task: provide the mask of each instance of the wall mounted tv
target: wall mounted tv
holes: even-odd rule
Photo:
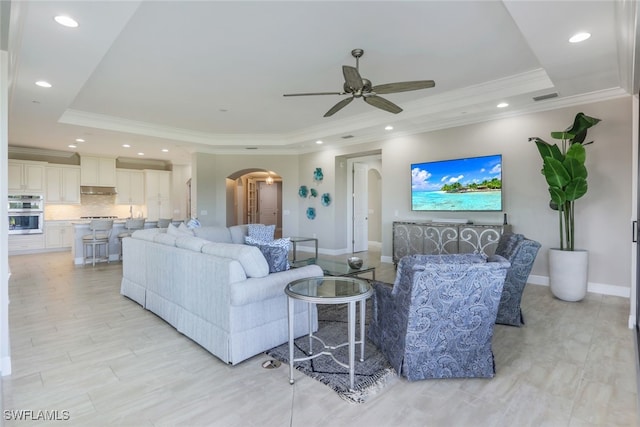
[[[486,156],[417,163],[411,165],[411,202],[413,211],[502,211],[503,206],[502,195],[502,155],[497,155]]]

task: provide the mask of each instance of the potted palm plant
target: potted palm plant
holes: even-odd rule
[[[542,173],[546,180],[551,199],[550,207],[558,212],[560,247],[549,249],[549,278],[551,291],[556,297],[568,301],[579,301],[587,295],[588,251],[575,248],[575,201],[585,195],[587,191],[586,151],[584,146],[593,142],[585,142],[588,129],[599,123],[600,119],[590,117],[581,112],[576,115],[572,126],[563,131],[551,132],[551,137],[560,141],[560,145],[548,143],[540,138],[536,137],[531,138],[535,143],[543,161]]]

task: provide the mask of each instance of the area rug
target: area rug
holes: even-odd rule
[[[365,362],[359,362],[360,346],[356,346],[354,389],[349,391],[349,373],[347,369],[337,364],[328,354],[309,360],[295,363],[295,368],[301,372],[321,382],[337,392],[340,397],[352,403],[364,403],[398,378],[396,372],[390,365],[384,355],[367,339],[365,343]],[[318,305],[319,330],[315,335],[322,339],[328,345],[336,345],[346,342],[348,337],[347,324],[348,317],[346,304],[339,305]],[[288,364],[289,354],[288,342],[266,352],[267,356]],[[309,347],[309,338],[305,336],[295,340],[294,358],[304,357]],[[333,351],[335,357],[343,363],[348,363],[348,345]],[[314,350],[320,351],[322,345],[314,339]],[[370,301],[367,305],[367,325],[370,318]],[[356,338],[359,333],[359,327],[356,332]]]

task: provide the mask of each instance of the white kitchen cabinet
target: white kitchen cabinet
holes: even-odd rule
[[[156,221],[160,218],[172,218],[171,191],[171,171],[145,170],[145,202],[147,209],[147,221]]]
[[[75,166],[64,166],[60,165],[50,166],[45,167],[46,175],[46,193],[45,202],[48,204],[80,204],[80,178],[81,172],[79,167]]]
[[[44,226],[45,242],[45,246],[47,249],[54,248],[71,248],[73,244],[74,232],[72,224],[67,221],[46,221]]]
[[[38,162],[14,160],[8,160],[8,188],[9,192],[17,193],[40,193],[44,192],[45,162]]]
[[[135,205],[145,205],[145,179],[144,172],[138,170],[116,169],[116,189],[117,193],[116,198],[116,204]]]
[[[101,186],[116,187],[116,160],[113,158],[107,158],[88,156],[81,156],[81,185],[86,186]]]
[[[44,234],[17,234],[8,236],[8,251],[10,255],[12,254],[36,252],[44,249]]]

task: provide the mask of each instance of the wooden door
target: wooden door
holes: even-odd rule
[[[258,201],[258,222],[267,225],[277,225],[278,214],[277,197],[277,188],[275,184],[269,185],[261,181],[258,187],[259,198]]]

